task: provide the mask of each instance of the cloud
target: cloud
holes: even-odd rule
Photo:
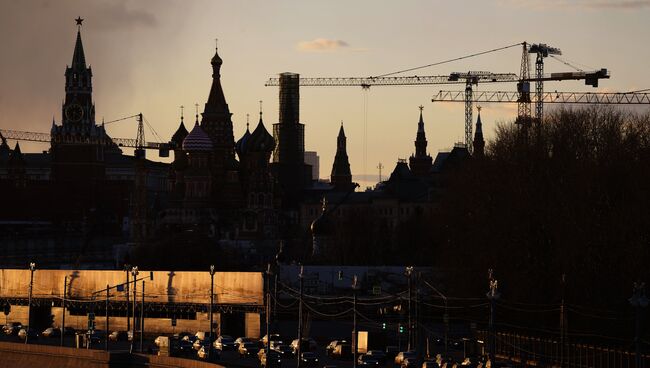
[[[339,49],[349,47],[349,44],[347,42],[340,40],[335,40],[323,38],[317,38],[310,41],[302,41],[297,44],[297,49],[304,52],[316,52],[331,51],[335,51]]]
[[[650,7],[650,0],[501,0],[500,3],[503,6],[511,5],[524,8],[530,8],[536,10],[557,10],[558,8],[573,9],[636,9]]]

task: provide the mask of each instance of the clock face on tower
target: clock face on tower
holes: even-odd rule
[[[77,104],[72,104],[68,106],[67,106],[65,110],[65,114],[67,119],[73,122],[79,122],[83,117],[83,110],[81,106]]]

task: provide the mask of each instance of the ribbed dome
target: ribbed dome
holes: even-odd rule
[[[236,142],[235,147],[235,151],[241,158],[242,154],[245,154],[247,150],[249,145],[248,142],[251,135],[247,123],[247,127],[246,131],[242,137]]]
[[[192,152],[201,151],[212,151],[213,147],[212,141],[199,125],[197,122],[192,130],[183,141],[182,146],[184,151]]]
[[[171,142],[174,143],[174,147],[181,147],[185,138],[187,137],[188,133],[188,132],[184,125],[183,119],[181,117],[181,122],[178,128],[171,138]]]
[[[247,149],[253,152],[271,152],[275,147],[275,141],[272,135],[269,134],[264,125],[262,119],[261,112],[260,115],[260,119],[258,125],[251,135],[249,140]]]

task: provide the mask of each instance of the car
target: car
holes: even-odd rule
[[[205,345],[199,349],[197,353],[197,357],[201,360],[212,361],[218,360],[220,357],[220,351],[214,348],[209,345],[205,346]]]
[[[328,356],[332,356],[334,351],[336,347],[337,346],[343,343],[347,343],[346,342],[345,340],[333,340],[327,345],[325,349],[326,351],[326,355]]]
[[[179,339],[177,347],[178,355],[183,356],[190,356],[193,352],[194,351],[193,347],[193,343],[188,339]]]
[[[258,344],[254,342],[241,342],[239,346],[238,350],[240,357],[253,356],[258,353],[260,349]]]
[[[403,359],[401,366],[403,368],[409,368],[420,367],[422,363],[421,364],[421,360],[416,357],[418,356],[408,356]]]
[[[50,327],[46,329],[40,334],[44,337],[50,337],[52,338],[61,336],[61,330],[58,328]]]
[[[415,351],[407,351],[405,352],[400,352],[396,355],[394,359],[394,363],[398,365],[401,365],[404,359],[408,357],[416,357],[416,355],[417,355]]]
[[[270,341],[277,341],[281,340],[281,338],[279,334],[271,334],[270,337]],[[265,345],[267,344],[268,335],[264,335],[262,339],[261,340],[262,344]]]
[[[105,334],[103,331],[95,330],[91,331],[93,332],[85,332],[86,337],[87,341],[89,341],[91,345],[91,346],[100,344],[103,340],[105,338]]]
[[[253,339],[252,339],[248,337],[239,337],[235,340],[234,345],[235,343],[235,349],[238,349],[241,344],[247,342],[253,342]]]
[[[368,350],[365,355],[369,355],[378,360],[379,364],[385,364],[386,358],[386,354],[384,351],[380,350]]]
[[[36,330],[33,329],[26,326],[23,326],[18,332],[18,334],[17,334],[20,339],[24,340],[27,338],[31,339],[38,338],[38,334]]]
[[[301,364],[299,364],[303,367],[317,367],[318,365],[319,360],[315,353],[311,352],[305,352],[301,354],[300,358]]]
[[[317,344],[313,338],[305,338],[303,337],[301,345],[302,350],[315,351],[317,348]],[[298,349],[298,339],[294,339],[290,345],[295,353]]]
[[[376,366],[380,365],[379,360],[375,357],[371,355],[370,355],[362,354],[364,355],[360,355],[357,359],[357,363],[358,365],[371,366]]]
[[[260,362],[261,367],[270,368],[274,368],[281,367],[282,361],[282,356],[277,352],[273,350],[269,350],[268,355],[264,349],[262,349],[258,355]]]
[[[7,335],[14,335],[18,333],[23,327],[21,323],[19,322],[9,322],[4,326],[3,327],[3,332]]]
[[[218,350],[224,351],[229,350],[235,350],[235,343],[234,339],[230,336],[226,335],[222,335],[217,338],[214,343],[213,346]]]
[[[194,336],[198,339],[200,340],[204,340],[209,338],[210,336],[210,332],[202,331],[197,331]]]
[[[434,360],[425,360],[422,364],[421,368],[440,368],[440,365]]]
[[[400,350],[398,346],[390,345],[388,347],[387,345],[385,350],[386,354],[386,359],[389,360],[394,360],[395,356],[400,352]]]
[[[126,331],[113,331],[108,337],[110,341],[115,341],[113,342],[120,341],[127,341],[128,339],[128,335]],[[158,345],[158,341],[153,341],[155,342],[157,346]]]
[[[202,340],[197,338],[193,343],[192,345],[194,350],[198,351],[203,347],[210,348],[208,347],[212,346],[212,341],[208,338]]]
[[[63,332],[65,337],[66,336],[74,336],[76,332],[76,330],[72,327],[64,327]]]
[[[332,353],[332,357],[338,359],[346,359],[352,357],[352,348],[350,344],[346,343],[342,343],[337,345]]]
[[[294,353],[292,348],[288,345],[284,344],[280,344],[274,345],[272,343],[272,350],[274,350],[280,354],[282,358],[292,357],[293,353]]]

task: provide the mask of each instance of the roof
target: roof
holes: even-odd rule
[[[183,141],[182,147],[184,151],[192,152],[203,151],[212,151],[213,147],[213,143],[205,131],[201,128],[197,122],[192,130]]]

